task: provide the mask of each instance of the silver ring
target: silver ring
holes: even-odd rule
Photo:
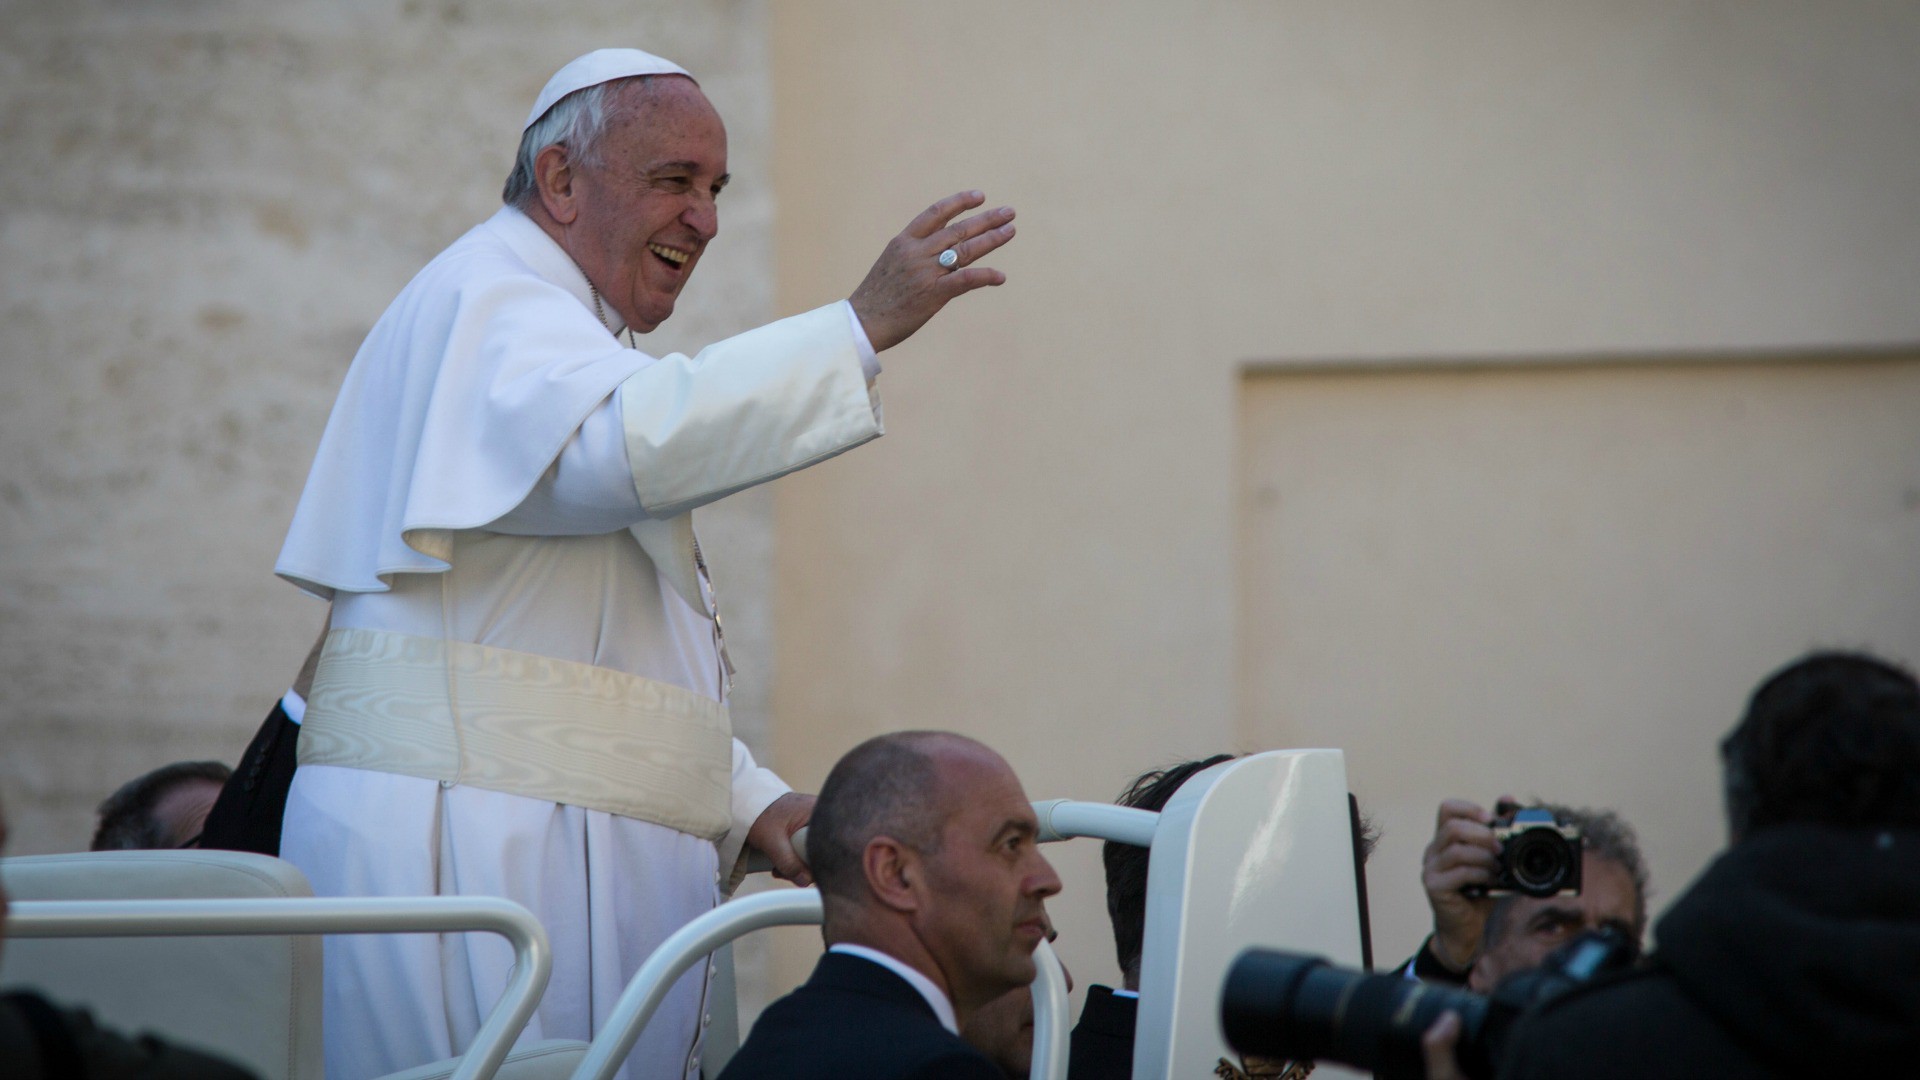
[[[948,248],[940,253],[937,259],[939,265],[944,269],[951,270],[955,268],[959,261],[959,256],[955,248]]]

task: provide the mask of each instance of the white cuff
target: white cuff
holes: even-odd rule
[[[771,770],[758,766],[749,749],[737,737],[733,742],[733,754],[731,806],[732,825],[728,834],[718,844],[720,860],[718,866],[723,892],[731,894],[744,876],[745,852],[747,834],[757,819],[772,803],[792,789]]]
[[[851,325],[854,342],[865,378],[870,388],[882,371],[882,367],[860,320],[848,301],[841,301],[844,307]]]

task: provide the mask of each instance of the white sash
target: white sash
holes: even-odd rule
[[[636,818],[717,842],[730,830],[732,750],[730,723],[725,705],[678,686],[590,665],[486,646],[366,629],[336,629],[327,634],[297,746],[301,765],[340,765],[468,785]]]

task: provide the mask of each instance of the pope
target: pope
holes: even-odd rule
[[[304,719],[281,847],[323,896],[502,895],[530,908],[553,938],[554,975],[527,1038],[591,1038],[639,964],[668,934],[718,902],[752,846],[791,881],[810,880],[789,839],[812,809],[732,737],[725,708],[732,669],[691,517],[694,508],[837,455],[882,434],[877,354],[908,338],[953,298],[1006,279],[977,261],[1014,237],[1012,208],[983,211],[977,190],[938,200],[891,240],[849,298],[680,355],[648,356],[633,338],[662,324],[718,230],[717,202],[728,181],[726,128],[692,76],[676,64],[634,49],[603,49],[575,59],[553,76],[532,107],[500,210],[435,257],[395,298],[357,353],[331,415],[275,570],[334,607]],[[511,953],[486,935],[328,938],[323,1005],[328,1075],[358,1080],[461,1052],[508,979]],[[634,1077],[697,1076],[708,969],[695,969],[656,1015],[626,1066]]]

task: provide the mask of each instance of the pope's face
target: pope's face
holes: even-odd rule
[[[720,118],[698,87],[689,79],[669,75],[622,89],[611,104],[615,107],[599,143],[599,163],[575,167],[574,190],[577,215],[566,227],[567,247],[607,303],[637,332],[651,332],[671,314],[677,297],[718,228],[715,200],[728,179],[726,133]]]

